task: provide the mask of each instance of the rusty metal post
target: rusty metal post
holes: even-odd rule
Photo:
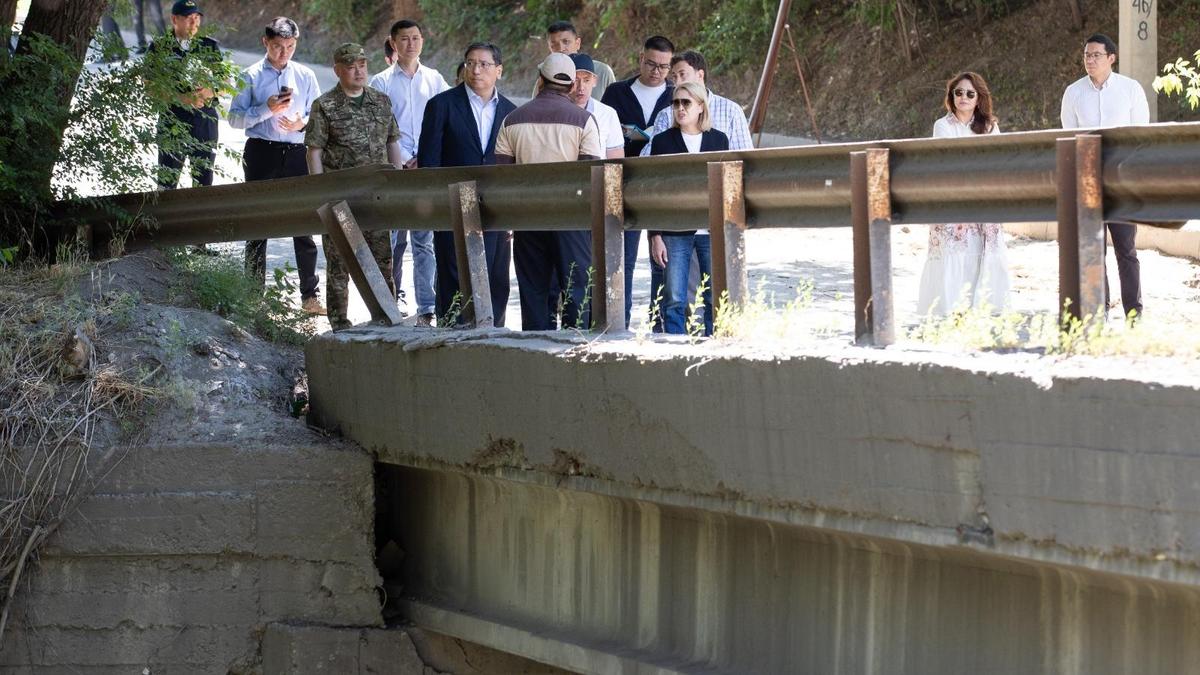
[[[471,324],[475,328],[489,328],[494,326],[494,317],[491,299],[489,278],[476,183],[472,180],[449,185],[451,216],[460,292],[463,304],[459,316],[459,321]]]
[[[1082,134],[1076,137],[1075,147],[1076,189],[1077,205],[1080,315],[1085,318],[1095,316],[1103,321],[1106,313],[1105,282],[1105,229],[1103,217],[1103,195],[1101,141],[1100,135]]]
[[[744,198],[743,161],[708,162],[709,200],[709,225],[711,245],[711,274],[710,285],[714,303],[714,318],[720,314],[726,301],[733,307],[746,304],[749,295],[745,251],[746,212]]]
[[[777,66],[777,61],[784,30],[791,5],[791,0],[781,0],[778,10],[761,77],[752,106],[749,122],[750,133],[761,135]]]
[[[324,204],[316,210],[326,228],[326,236],[330,237],[371,315],[373,321],[379,321],[391,326],[398,325],[402,319],[386,280],[347,203],[343,200]]]
[[[1056,313],[1065,313],[1072,318],[1079,319],[1080,297],[1079,236],[1076,188],[1076,145],[1074,137],[1056,140],[1057,218],[1057,236],[1059,252],[1059,303]]]
[[[592,316],[594,331],[611,333],[625,331],[624,234],[623,168],[621,164],[612,163],[591,167],[591,197],[593,269]]]
[[[870,255],[872,321],[872,339],[876,346],[891,345],[895,340],[892,282],[891,243],[892,209],[890,195],[890,185],[889,150],[885,148],[870,148],[866,152],[867,213]]]
[[[873,313],[871,303],[871,280],[870,269],[871,261],[867,200],[866,151],[850,152],[851,216],[851,221],[853,240],[853,258],[855,341],[860,344],[869,342],[873,329]]]

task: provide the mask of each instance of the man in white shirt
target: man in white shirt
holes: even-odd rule
[[[601,101],[616,110],[624,132],[626,157],[636,157],[648,143],[653,122],[660,111],[670,107],[673,89],[667,78],[675,48],[672,42],[664,36],[655,35],[646,40],[639,58],[639,74],[633,78],[616,82],[609,86]],[[641,239],[641,231],[632,230],[625,233],[625,263],[626,325],[629,325],[632,305],[633,277]],[[651,260],[652,273],[656,268]]]
[[[417,168],[419,160],[417,153],[424,112],[429,100],[450,88],[443,76],[435,70],[419,63],[423,44],[423,35],[420,26],[414,21],[404,19],[392,24],[389,40],[395,52],[394,64],[371,78],[369,86],[388,95],[391,101],[392,111],[400,129],[400,146],[404,169]],[[436,268],[432,231],[393,231],[393,276],[397,290],[401,287],[403,254],[410,239],[413,245],[413,279],[417,305],[418,325],[433,325],[436,297],[434,287]]]
[[[571,99],[580,107],[592,114],[599,127],[601,146],[604,150],[606,159],[624,158],[624,137],[620,122],[616,112],[612,107],[597,100],[591,95],[597,84],[596,62],[587,54],[575,53],[569,55],[576,68],[576,81],[570,92]]]
[[[1084,47],[1084,65],[1087,75],[1066,88],[1061,104],[1061,121],[1064,129],[1125,126],[1149,123],[1149,110],[1145,92],[1137,81],[1111,71],[1117,59],[1117,47],[1107,35],[1095,34],[1086,40]],[[1127,318],[1140,318],[1143,313],[1140,284],[1140,267],[1136,252],[1136,225],[1128,222],[1106,221],[1116,257],[1121,288],[1123,310]],[[1108,289],[1106,276],[1106,297]]]

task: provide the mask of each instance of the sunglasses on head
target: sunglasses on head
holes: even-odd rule
[[[692,106],[693,102],[691,99],[681,98],[676,98],[671,101],[674,108],[681,108],[687,110]]]
[[[973,90],[955,89],[952,94],[956,97],[962,97],[964,96],[968,99],[974,99],[976,96],[976,92]]]

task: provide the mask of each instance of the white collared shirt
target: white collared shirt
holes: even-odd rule
[[[623,149],[624,143],[623,130],[616,110],[610,106],[590,97],[585,109],[593,115],[599,127],[601,147],[605,150],[616,149]]]
[[[424,111],[429,99],[450,88],[443,76],[435,69],[419,64],[415,73],[411,76],[404,72],[398,63],[371,77],[369,86],[388,95],[391,101],[392,112],[400,128],[401,161],[407,162],[416,155]]]
[[[1068,86],[1064,93],[1061,106],[1061,120],[1063,129],[1149,124],[1149,109],[1145,91],[1136,80],[1113,72],[1100,88],[1094,85],[1088,75]]]
[[[745,112],[740,105],[729,99],[708,90],[708,105],[712,118],[712,128],[722,132],[728,137],[730,151],[739,150],[754,149]],[[672,125],[673,108],[669,106],[659,112],[653,123],[652,136],[667,131]],[[641,156],[650,156],[651,143],[647,143],[640,153]]]
[[[499,99],[498,89],[494,88],[491,98],[485,101],[469,87],[464,86],[475,121],[481,148],[486,153]]]
[[[969,125],[963,123],[952,113],[947,113],[946,115],[935,122],[933,129],[933,137],[938,138],[969,137],[976,135]],[[1000,134],[998,121],[993,124],[990,134]]]

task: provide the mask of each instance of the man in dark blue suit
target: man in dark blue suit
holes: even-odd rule
[[[425,110],[417,155],[420,168],[487,165],[495,164],[495,143],[502,121],[516,106],[499,93],[495,85],[502,72],[501,50],[491,43],[473,43],[467,48],[464,59],[464,83],[430,98]],[[495,326],[504,327],[510,288],[511,239],[507,231],[488,231],[484,237]],[[436,263],[436,310],[439,317],[446,317],[450,312],[455,295],[459,293],[458,273],[452,232],[438,231],[433,234]]]
[[[675,47],[671,41],[662,36],[652,36],[645,41],[639,63],[639,74],[633,78],[612,83],[605,91],[601,101],[616,110],[624,132],[626,157],[637,157],[650,138],[655,118],[661,110],[670,106],[673,89],[667,78]],[[625,232],[625,271],[626,325],[629,325],[632,303],[632,280],[642,233],[634,230]],[[661,285],[663,271],[651,261],[652,291]],[[652,296],[651,305],[656,300]]]

